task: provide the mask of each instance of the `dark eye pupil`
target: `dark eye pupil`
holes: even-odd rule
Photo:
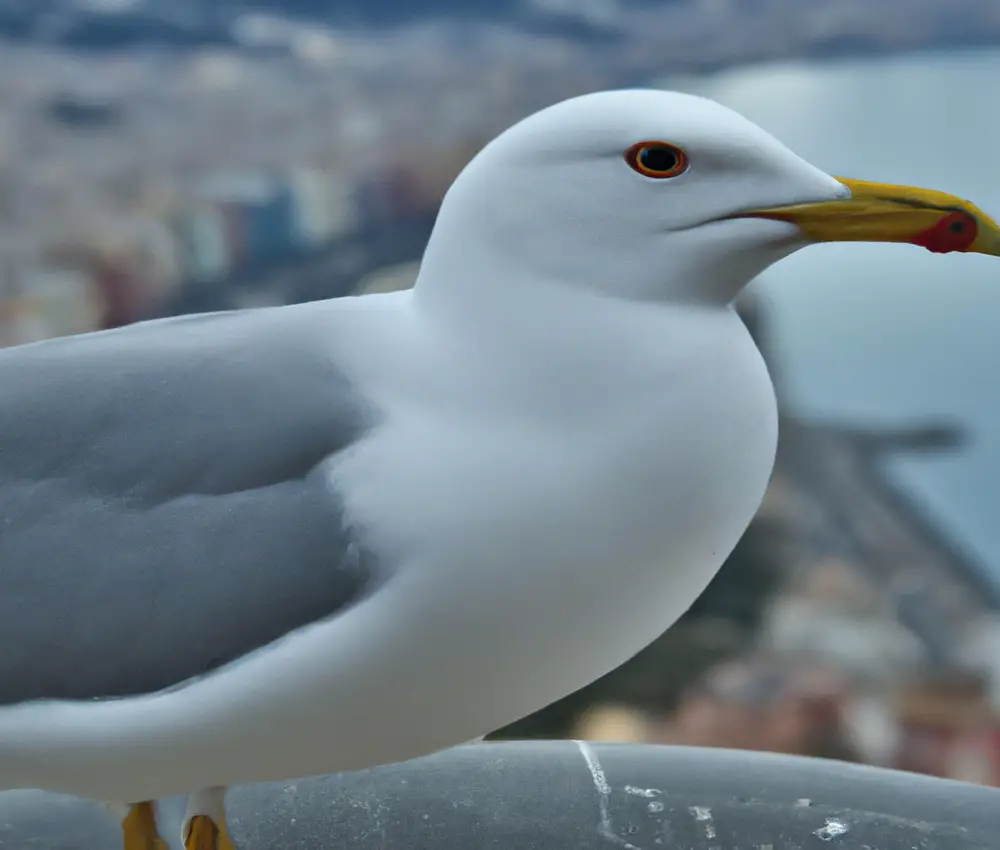
[[[647,169],[654,172],[667,172],[675,168],[678,163],[678,157],[675,151],[670,148],[662,146],[649,147],[642,150],[639,157],[640,163]]]
[[[950,231],[954,233],[961,233],[964,229],[965,223],[962,219],[958,219],[951,222],[949,226]]]

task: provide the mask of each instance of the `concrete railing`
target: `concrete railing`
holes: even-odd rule
[[[229,804],[230,829],[240,850],[578,850],[810,850],[872,848],[879,850],[984,850],[1000,846],[1000,790],[893,771],[804,758],[712,749],[563,742],[517,742],[470,745],[411,762],[355,773],[232,789]],[[100,806],[66,797],[25,791],[0,794],[0,849],[120,850],[121,834]],[[172,840],[179,830],[180,808],[174,818],[162,811],[161,828]]]

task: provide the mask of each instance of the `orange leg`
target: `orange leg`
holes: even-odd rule
[[[124,850],[169,850],[168,845],[159,834],[157,826],[155,806],[153,802],[148,801],[131,805],[129,812],[122,822],[124,845]]]
[[[188,795],[187,810],[182,831],[182,838],[185,850],[237,850],[229,832],[224,804],[226,792],[225,787],[213,787],[200,790]]]
[[[218,824],[210,817],[206,815],[196,815],[191,819],[184,837],[184,844],[185,850],[236,850],[228,831],[226,823],[224,819]]]

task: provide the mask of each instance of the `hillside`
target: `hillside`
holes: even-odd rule
[[[993,0],[779,0],[418,0],[115,0],[0,0],[0,39],[101,51],[147,47],[189,49],[213,44],[249,48],[243,35],[249,21],[280,28],[288,22],[340,29],[380,30],[439,23],[490,26],[577,41],[619,42],[626,51],[634,43],[645,49],[651,40],[663,39],[664,64],[711,67],[749,60],[1000,42],[1000,4]],[[692,49],[677,49],[678,40]]]

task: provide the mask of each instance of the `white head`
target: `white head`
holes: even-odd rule
[[[422,268],[418,289],[445,288],[486,295],[494,287],[574,286],[621,299],[728,303],[745,284],[769,265],[815,240],[909,241],[937,250],[968,250],[1000,254],[1000,229],[981,211],[953,196],[921,190],[833,178],[800,158],[766,132],[730,109],[700,97],[655,90],[627,90],[597,93],[568,100],[528,117],[496,138],[467,166],[446,195]]]

